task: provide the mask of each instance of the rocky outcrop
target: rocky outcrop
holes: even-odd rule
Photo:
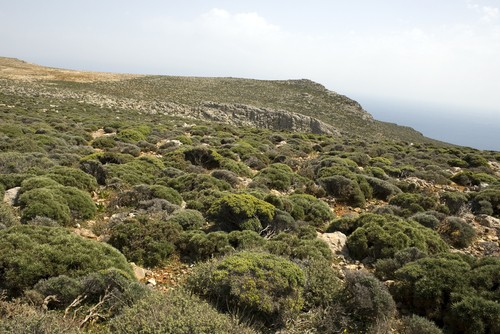
[[[221,122],[238,126],[245,126],[270,129],[275,130],[283,130],[321,134],[338,134],[334,127],[312,117],[294,113],[283,110],[275,110],[267,108],[259,108],[252,106],[241,104],[226,104],[211,102],[207,102],[198,108],[193,108],[192,112],[200,118],[204,118],[211,121]]]

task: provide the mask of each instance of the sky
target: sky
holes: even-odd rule
[[[251,0],[193,0],[189,1],[151,0],[44,0],[0,0],[0,55],[18,58],[41,65],[82,70],[151,74],[255,78],[260,79],[311,79],[324,85],[329,89],[353,98],[378,119],[411,126],[431,137],[475,148],[500,150],[500,0],[328,0]]]

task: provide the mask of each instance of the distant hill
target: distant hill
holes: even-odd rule
[[[299,80],[271,81],[233,78],[212,78],[134,75],[77,71],[51,68],[30,64],[17,59],[0,57],[0,91],[10,91],[29,96],[52,96],[69,100],[81,100],[91,104],[113,108],[208,120],[238,125],[253,126],[278,130],[300,131],[327,134],[345,135],[351,139],[388,140],[411,142],[437,142],[408,127],[377,121],[357,102],[347,97],[328,90],[320,84],[305,79]]]

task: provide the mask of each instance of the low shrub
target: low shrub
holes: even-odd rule
[[[62,225],[69,225],[71,218],[71,214],[70,209],[61,193],[53,188],[36,188],[26,192],[18,198],[22,210],[21,221],[25,223],[38,216],[52,219]]]
[[[161,185],[152,185],[140,184],[133,187],[129,190],[118,194],[116,198],[112,201],[114,205],[131,207],[138,207],[142,201],[148,201],[154,199],[162,199],[176,205],[180,205],[183,200],[181,196],[175,189]]]
[[[265,186],[270,189],[275,189],[281,191],[286,191],[290,189],[294,183],[295,179],[295,175],[290,167],[282,163],[274,163],[263,169],[254,177],[254,182]]]
[[[163,264],[174,252],[175,248],[175,244],[179,239],[182,229],[180,225],[169,221],[153,220],[145,216],[139,216],[135,218],[130,218],[111,227],[110,232],[109,244],[115,247],[123,253],[129,260],[138,264],[153,267]]]
[[[341,281],[338,277],[338,272],[333,269],[329,261],[322,259],[310,259],[308,260],[300,261],[299,264],[303,269],[306,279],[304,294],[305,306],[309,309],[317,307],[327,307],[335,302],[342,287]]]
[[[399,251],[395,253],[393,257],[391,258],[380,259],[375,262],[375,275],[379,278],[383,280],[394,279],[394,275],[395,271],[399,269],[409,262],[412,262],[427,256],[427,254],[415,247],[410,247]]]
[[[365,203],[365,199],[364,195],[359,186],[357,182],[348,178],[338,175],[334,175],[336,176],[332,176],[318,179],[318,182],[325,191],[329,195],[333,196],[337,198],[341,201],[353,206],[364,207]]]
[[[372,215],[367,217],[363,217],[360,226],[347,238],[347,246],[352,257],[359,260],[367,258],[374,260],[382,258],[392,258],[397,251],[410,247],[415,247],[428,254],[433,254],[444,251],[448,248],[437,233],[411,220],[408,221],[400,219],[394,216],[382,216]]]
[[[95,241],[82,238],[62,228],[52,227],[17,225],[4,230],[0,230],[0,267],[4,269],[0,270],[0,289],[4,289],[12,296],[17,296],[24,290],[33,286],[40,280],[61,275],[66,275],[70,277],[80,277],[95,271],[111,268],[121,269],[128,277],[133,278],[133,273],[124,256],[111,246]]]
[[[410,316],[402,316],[402,324],[401,333],[404,334],[443,334],[443,331],[433,322],[423,317],[416,315]]]
[[[457,217],[446,217],[443,221],[438,227],[438,231],[444,239],[448,242],[453,246],[459,248],[464,248],[469,246],[472,242],[476,235],[474,228],[461,218]]]
[[[391,198],[389,202],[390,205],[398,206],[408,211],[410,214],[430,210],[435,210],[438,204],[437,199],[431,196],[427,196],[422,194],[414,193],[401,193]]]
[[[234,249],[229,242],[228,233],[222,232],[212,232],[207,234],[201,231],[188,231],[182,233],[177,244],[178,249],[181,255],[192,261],[203,261],[213,257],[224,255],[234,250]]]
[[[303,293],[305,278],[301,269],[295,264],[283,258],[271,254],[250,252],[245,252],[227,256],[225,258],[202,265],[188,278],[188,284],[192,290],[223,308],[234,311],[244,318],[251,319],[269,326],[283,326],[287,320],[293,319],[300,311],[303,305]]]
[[[48,312],[42,310],[38,307],[24,303],[18,300],[10,302],[6,301],[0,299],[0,328],[0,333],[10,334],[25,333],[50,334],[76,334],[81,333],[79,321],[75,319],[64,318],[62,313],[52,311]]]
[[[81,170],[73,168],[61,166],[57,166],[49,169],[46,176],[54,180],[63,185],[68,186],[75,187],[82,190],[89,192],[95,190],[97,186],[97,182],[93,176],[86,173]]]
[[[460,192],[445,192],[440,195],[440,199],[449,210],[450,214],[454,215],[460,213],[460,212],[468,202],[468,199],[466,195]]]
[[[243,230],[247,229],[257,232],[262,231],[264,227],[270,224],[274,216],[275,210],[274,206],[251,195],[245,194],[228,194],[213,203],[208,212],[210,218],[214,220],[224,228],[230,230],[238,229]]]
[[[474,213],[478,214],[482,213],[485,214],[494,215],[500,218],[500,187],[496,186],[497,187],[490,187],[485,189],[481,191],[473,197],[472,205],[472,209]]]
[[[463,258],[458,255],[445,254],[432,257],[423,258],[406,264],[395,272],[396,285],[395,298],[416,313],[440,322],[443,317],[451,299],[451,293],[454,291],[463,291],[468,289],[468,273],[471,268],[470,264]]]
[[[13,208],[3,203],[0,203],[0,229],[2,229],[13,226],[19,224],[19,220],[13,210]]]
[[[111,320],[110,327],[113,333],[137,333],[150,334],[159,333],[182,334],[188,333],[193,334],[217,333],[240,334],[248,334],[255,333],[253,330],[238,324],[234,319],[227,315],[219,313],[211,306],[206,302],[188,292],[181,289],[176,289],[167,293],[150,293],[144,298],[133,306],[127,308],[118,316]]]
[[[386,201],[390,200],[390,198],[401,193],[401,189],[400,189],[395,185],[389,182],[376,177],[371,177],[365,176],[366,180],[372,189],[372,195],[374,198]]]
[[[439,219],[435,216],[431,214],[423,212],[419,212],[409,218],[417,222],[422,225],[431,229],[436,229],[440,223]]]
[[[293,207],[290,213],[294,219],[304,221],[307,223],[320,229],[330,222],[334,217],[334,215],[327,203],[310,195],[304,194],[295,194],[288,197]]]
[[[478,334],[483,333],[492,334],[500,332],[500,303],[496,300],[488,300],[476,295],[466,295],[456,294],[452,296],[452,301],[450,309],[444,319],[445,327],[455,333],[465,333]]]
[[[184,230],[195,230],[199,229],[205,225],[205,219],[199,211],[190,209],[186,209],[184,210],[180,210],[174,213],[174,215],[168,218],[169,222],[180,225]]]

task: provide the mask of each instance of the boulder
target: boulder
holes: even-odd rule
[[[19,192],[21,188],[20,187],[16,187],[14,188],[13,188],[6,190],[4,195],[3,202],[11,206],[14,206],[16,203],[17,198],[19,194]]]
[[[347,236],[341,232],[337,231],[332,233],[328,233],[318,234],[318,238],[326,242],[328,245],[333,254],[338,255],[347,255],[348,250],[347,249],[346,244],[347,240]]]

